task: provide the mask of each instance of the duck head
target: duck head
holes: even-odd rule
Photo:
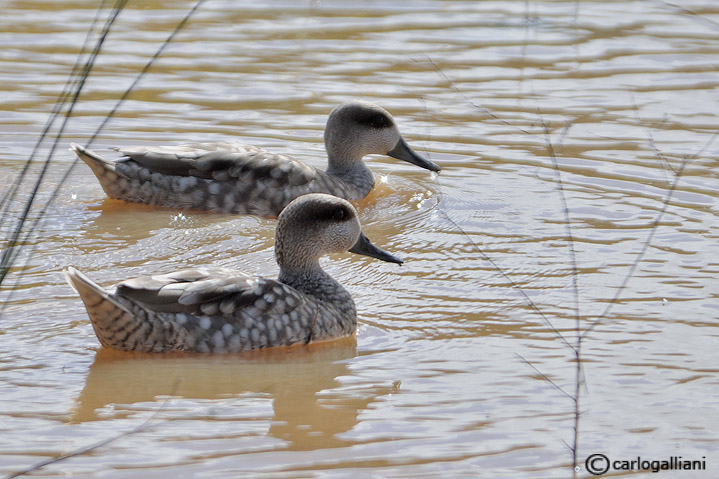
[[[342,104],[333,109],[329,116],[325,131],[324,139],[329,161],[329,171],[341,171],[351,169],[352,165],[360,161],[366,154],[384,154],[408,162],[425,169],[436,172],[440,172],[440,167],[435,163],[422,157],[413,150],[402,137],[392,116],[384,109],[374,104],[364,101],[357,100]]]

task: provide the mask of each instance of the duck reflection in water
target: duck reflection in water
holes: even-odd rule
[[[162,428],[162,419],[205,422],[212,420],[213,410],[233,411],[245,419],[269,424],[268,436],[283,441],[287,449],[298,450],[345,446],[351,441],[338,436],[353,429],[357,423],[359,414],[380,397],[396,392],[393,386],[372,386],[343,390],[340,378],[354,375],[346,361],[357,356],[355,336],[332,342],[262,350],[230,355],[195,355],[180,353],[159,356],[155,354],[121,352],[103,348],[98,351],[70,420],[76,423],[101,420],[112,421],[119,417],[136,414],[141,403],[152,410],[158,410],[167,396],[204,401],[199,407],[193,402],[190,410],[179,410],[177,406],[172,406],[160,414],[157,421]],[[269,417],[257,411],[258,401],[271,401],[272,411]],[[203,415],[202,409],[207,399],[213,403]]]

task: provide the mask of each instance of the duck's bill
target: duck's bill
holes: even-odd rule
[[[402,265],[403,260],[380,248],[371,243],[364,233],[360,233],[359,238],[354,246],[349,250],[350,252],[375,258],[380,260]]]
[[[400,139],[392,150],[387,153],[391,157],[408,162],[425,169],[436,172],[440,171],[440,166],[433,162],[424,158],[416,153],[406,142],[402,137]]]

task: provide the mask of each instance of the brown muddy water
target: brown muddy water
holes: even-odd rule
[[[676,5],[659,1],[481,1],[354,2],[334,1],[259,2],[210,0],[202,6],[93,144],[102,153],[114,146],[218,140],[250,143],[324,167],[322,132],[328,112],[337,104],[357,97],[378,103],[392,112],[409,143],[444,168],[439,176],[381,155],[367,159],[380,185],[359,207],[365,233],[379,245],[407,260],[401,267],[347,254],[329,257],[323,264],[354,295],[361,316],[357,337],[325,344],[239,356],[136,356],[101,350],[79,299],[65,283],[61,271],[71,264],[106,286],[129,277],[200,265],[231,267],[263,275],[275,275],[272,220],[177,211],[107,200],[89,168],[79,163],[0,292],[5,306],[0,319],[0,474],[8,475],[44,460],[126,434],[94,450],[42,468],[31,477],[121,478],[354,477],[572,477],[573,470],[576,316],[582,331],[599,318],[619,291],[619,300],[582,342],[578,477],[589,477],[584,460],[600,452],[612,460],[703,459],[705,471],[643,471],[632,477],[715,477],[719,468],[719,149],[719,5],[713,0],[692,0]],[[70,72],[96,13],[96,1],[4,1],[0,18],[0,194],[21,170]],[[68,142],[86,142],[152,54],[189,9],[192,2],[131,2],[118,18],[76,108],[37,201],[45,201],[73,159]],[[566,197],[577,266],[574,277],[559,179]],[[4,220],[17,217],[30,190],[27,186]],[[624,289],[619,290],[648,240],[652,239]]]

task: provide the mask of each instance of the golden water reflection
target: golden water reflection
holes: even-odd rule
[[[272,400],[273,415],[270,419],[269,435],[286,442],[289,450],[310,450],[322,447],[337,447],[346,443],[337,436],[352,429],[357,423],[358,415],[380,396],[390,394],[399,387],[378,387],[369,391],[365,389],[360,397],[333,399],[322,393],[342,386],[340,378],[352,375],[344,360],[355,357],[357,353],[356,339],[352,337],[338,341],[286,348],[278,348],[239,355],[218,356],[208,355],[183,355],[169,356],[120,352],[103,348],[97,351],[84,387],[69,418],[74,423],[109,419],[107,409],[112,405],[113,414],[121,414],[123,405],[158,402],[165,398],[180,397],[186,399],[211,400],[226,400],[231,406],[235,397],[258,396]]]

